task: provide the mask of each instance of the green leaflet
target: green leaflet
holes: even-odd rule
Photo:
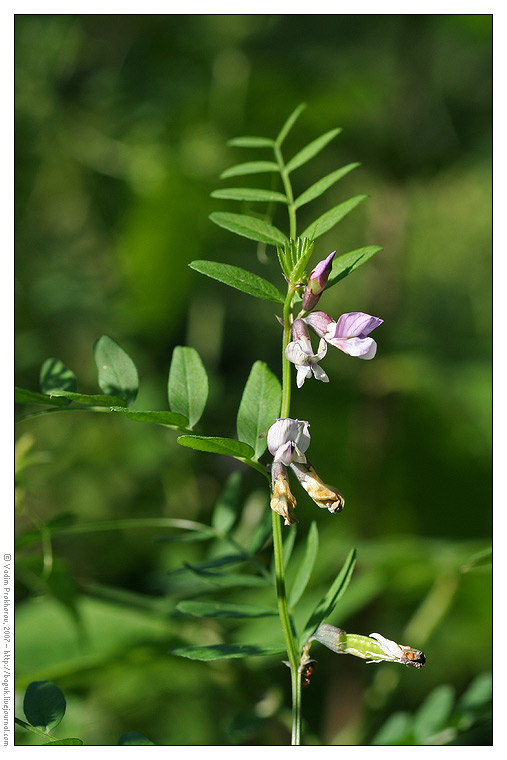
[[[294,205],[296,209],[302,206],[320,196],[331,186],[351,171],[361,165],[357,163],[351,163],[327,175],[312,185],[297,198],[296,199]]]
[[[177,442],[181,445],[201,451],[205,452],[222,454],[231,456],[241,459],[252,459],[254,452],[253,448],[246,443],[232,439],[208,436],[190,435],[185,435],[177,438]]]
[[[123,399],[129,404],[135,400],[138,390],[138,374],[134,363],[125,351],[109,336],[104,335],[95,342],[94,349],[94,356],[98,372],[98,385],[105,394],[117,396]]]
[[[258,298],[280,304],[284,304],[284,297],[280,292],[273,284],[259,276],[239,267],[218,262],[202,260],[198,260],[190,263],[189,265],[192,269],[241,291]]]
[[[369,196],[365,195],[358,195],[339,204],[323,214],[316,220],[310,224],[302,234],[301,237],[307,237],[313,239],[322,235],[334,226],[360,203]]]
[[[84,394],[67,391],[54,391],[52,395],[55,397],[62,397],[74,402],[87,405],[110,407],[118,406],[121,407],[126,407],[126,401],[120,397],[107,395],[95,394]]]
[[[57,726],[61,721],[64,716],[66,708],[66,701],[62,692],[58,686],[49,681],[36,681],[30,683],[27,688],[24,699],[23,706],[26,718],[31,725],[42,730],[49,731]]]
[[[242,658],[252,656],[259,656],[278,655],[286,652],[284,645],[274,646],[268,646],[249,644],[218,644],[220,645],[202,646],[176,647],[169,650],[171,654],[195,660],[208,661],[219,659]]]
[[[276,139],[276,145],[280,147],[302,112],[306,107],[306,103],[300,103],[288,118],[282,127]]]
[[[237,417],[237,428],[238,438],[251,446],[254,451],[254,459],[258,460],[267,448],[266,438],[268,429],[278,418],[280,411],[282,390],[278,378],[272,373],[264,362],[255,361],[244,389]]]
[[[262,202],[281,202],[287,204],[288,200],[284,194],[273,190],[268,190],[249,188],[226,188],[213,191],[211,197],[222,199],[228,199],[241,201]]]
[[[198,617],[214,617],[237,618],[255,618],[271,616],[276,616],[278,612],[277,608],[257,605],[253,605],[238,603],[231,603],[216,601],[211,602],[191,601],[182,601],[177,604],[176,609],[181,612]]]
[[[83,741],[77,738],[65,738],[67,739],[62,739],[54,741],[49,742],[45,742],[42,746],[53,746],[60,745],[70,746],[83,745]]]
[[[365,263],[377,253],[383,250],[380,246],[366,246],[351,252],[346,253],[334,259],[332,268],[326,288],[328,288],[347,276],[360,266]]]
[[[303,632],[300,638],[300,643],[303,647],[309,638],[323,621],[330,615],[338,601],[345,591],[350,581],[356,560],[356,549],[352,549],[346,559],[344,564],[334,582],[312,612]]]
[[[225,535],[230,531],[238,516],[241,481],[241,474],[238,470],[229,475],[226,481],[223,489],[216,503],[212,514],[211,523],[212,527],[220,534]]]
[[[38,404],[54,406],[65,406],[68,402],[65,398],[55,397],[32,391],[28,389],[19,388],[16,385],[15,390],[15,403],[28,404]]]
[[[260,242],[273,245],[283,245],[286,240],[285,236],[282,232],[272,225],[258,218],[242,214],[223,212],[214,212],[209,217],[213,222],[222,227],[241,236]]]
[[[60,360],[53,358],[49,358],[43,364],[40,371],[40,388],[43,394],[51,394],[52,391],[60,390],[73,392],[77,390],[77,379],[73,372],[64,365]]]
[[[187,417],[177,413],[162,411],[148,411],[134,410],[117,406],[112,406],[111,411],[121,414],[129,419],[142,422],[154,423],[174,427],[180,429],[185,429],[189,423]]]
[[[335,128],[322,135],[311,142],[295,155],[286,165],[286,171],[290,173],[294,170],[310,160],[316,155],[336,136],[343,130],[340,128]]]
[[[288,604],[289,608],[293,608],[297,603],[303,594],[305,590],[311,575],[314,566],[318,551],[318,531],[316,522],[312,521],[307,539],[305,554],[299,567],[290,592],[288,600]]]
[[[168,398],[171,411],[186,418],[191,429],[201,417],[205,407],[208,395],[208,380],[206,372],[198,353],[194,348],[177,346],[174,350],[172,356],[168,381]]]
[[[118,745],[127,746],[133,746],[131,745],[140,746],[155,746],[154,743],[141,733],[137,731],[131,731],[122,734],[118,740]]]
[[[227,142],[227,146],[253,148],[272,147],[276,144],[272,139],[263,137],[247,136],[240,136],[242,137],[233,138]]]
[[[279,167],[274,161],[252,161],[235,165],[223,171],[220,176],[220,179],[224,179],[236,176],[241,176],[261,173],[274,172],[279,172]]]

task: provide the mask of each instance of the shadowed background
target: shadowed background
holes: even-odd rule
[[[165,15],[16,16],[16,385],[37,390],[40,365],[52,355],[74,370],[82,393],[98,393],[92,343],[102,334],[112,335],[134,359],[140,375],[139,409],[167,409],[167,376],[173,347],[186,344],[198,349],[210,378],[210,398],[198,431],[235,438],[236,411],[253,361],[261,358],[280,376],[280,334],[275,305],[238,293],[189,269],[193,259],[212,259],[242,266],[284,287],[273,247],[260,257],[256,244],[211,224],[212,211],[241,211],[237,203],[209,198],[227,166],[271,155],[225,145],[242,133],[273,137],[300,101],[308,104],[283,146],[286,158],[335,125],[344,130],[320,155],[293,173],[297,193],[340,166],[357,160],[362,164],[300,213],[300,226],[341,201],[364,192],[371,197],[316,242],[313,264],[334,249],[340,254],[372,243],[385,249],[325,295],[318,305],[336,318],[346,311],[364,311],[386,320],[373,334],[380,348],[373,362],[360,362],[331,348],[323,364],[331,383],[308,382],[293,393],[292,416],[311,421],[311,460],[320,475],[345,493],[346,509],[336,517],[320,510],[298,490],[299,540],[317,520],[321,550],[308,595],[308,611],[338,571],[352,545],[359,549],[353,582],[329,622],[359,634],[373,631],[425,650],[429,661],[421,672],[341,657],[314,645],[315,668],[303,705],[307,743],[369,744],[396,711],[414,713],[435,687],[445,685],[451,702],[491,666],[491,569],[469,561],[491,544],[491,16],[431,15]],[[227,641],[281,640],[276,623],[181,620],[166,581],[183,561],[203,560],[207,545],[157,542],[154,531],[122,531],[55,538],[52,582],[42,582],[40,546],[17,552],[17,674],[21,695],[29,680],[53,680],[69,700],[64,735],[80,736],[88,744],[115,744],[120,733],[137,728],[158,744],[287,744],[288,673],[276,657],[201,664],[169,656],[168,647],[225,636]],[[252,514],[267,508],[262,478],[229,458],[179,448],[173,430],[89,412],[50,415],[19,423],[18,533],[66,515],[83,522],[144,516],[184,517],[207,522],[228,473],[241,469],[243,498]],[[479,721],[461,742],[490,744],[488,721]],[[261,174],[243,185],[268,187],[269,178]],[[287,232],[282,208],[274,221]],[[245,589],[235,600],[257,601]]]

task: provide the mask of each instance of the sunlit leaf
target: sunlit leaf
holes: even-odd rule
[[[322,135],[311,142],[295,155],[286,165],[286,171],[290,173],[294,170],[310,160],[316,155],[336,136],[343,130],[340,128],[335,128]]]
[[[244,188],[226,188],[213,191],[211,197],[222,199],[226,199],[242,201],[259,202],[281,202],[287,204],[288,200],[285,195],[277,191],[260,189]]]
[[[223,212],[213,212],[209,218],[216,224],[232,232],[256,241],[273,245],[283,245],[286,239],[282,232],[272,225],[260,219],[248,215]]]
[[[30,683],[26,690],[23,703],[23,708],[28,722],[33,726],[48,731],[55,728],[61,721],[64,716],[66,708],[66,700],[60,688],[55,684],[49,681],[36,681]]]
[[[237,440],[219,437],[193,435],[179,436],[176,440],[180,445],[195,449],[200,451],[227,455],[242,459],[250,459],[254,456],[254,451],[252,447],[245,443]]]
[[[312,185],[297,198],[296,199],[294,205],[296,209],[313,200],[323,194],[326,190],[351,171],[361,165],[356,162],[347,165],[327,175]]]
[[[224,179],[236,176],[244,176],[254,174],[272,172],[274,171],[279,172],[279,167],[275,162],[263,160],[265,161],[256,161],[246,162],[232,166],[222,172],[219,179]]]
[[[360,195],[349,199],[339,204],[323,214],[316,220],[310,224],[302,234],[302,237],[316,238],[322,235],[334,226],[359,204],[369,196],[365,195]]]
[[[171,654],[195,660],[208,661],[219,659],[242,658],[252,656],[264,656],[281,654],[286,652],[284,645],[274,646],[268,646],[249,644],[218,644],[220,645],[202,646],[176,647],[169,650]]]
[[[194,348],[177,346],[173,351],[168,382],[168,398],[171,411],[188,419],[188,425],[191,429],[200,419],[204,410],[208,395],[208,381],[207,374],[198,353]]]
[[[268,429],[278,418],[280,411],[282,391],[278,378],[272,373],[264,362],[255,361],[244,389],[237,417],[237,426],[238,438],[251,446],[255,453],[254,458],[259,459],[266,449],[267,445],[266,437]]]
[[[64,406],[68,403],[65,398],[48,396],[44,394],[26,389],[15,387],[15,403],[26,404],[38,404],[54,406]]]
[[[109,336],[104,335],[95,342],[94,349],[94,356],[98,372],[98,385],[105,394],[117,396],[125,400],[128,404],[135,400],[138,390],[138,374],[134,363],[127,353]]]
[[[166,411],[141,411],[113,406],[111,411],[121,414],[129,419],[136,421],[160,424],[178,428],[186,428],[188,424],[187,418],[180,414]]]
[[[227,142],[228,146],[252,148],[273,147],[275,143],[272,139],[263,137],[247,136],[242,136],[233,138]]]
[[[88,405],[110,407],[117,406],[126,407],[126,401],[120,397],[100,394],[84,394],[67,391],[55,391],[52,395],[56,397],[64,397],[76,403]]]
[[[268,607],[257,605],[253,605],[238,603],[231,603],[216,601],[211,602],[191,601],[182,601],[177,604],[178,611],[198,617],[250,618],[255,618],[271,616],[275,616],[279,613],[276,607]]]
[[[298,105],[288,118],[282,127],[276,139],[276,145],[281,146],[286,137],[292,128],[302,112],[306,107],[306,103],[302,103]]]
[[[259,276],[239,267],[218,262],[202,260],[198,260],[190,263],[189,265],[192,269],[241,291],[258,298],[280,304],[284,304],[284,297],[280,292],[273,284]]]

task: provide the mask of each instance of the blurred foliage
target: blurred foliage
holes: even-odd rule
[[[317,666],[302,700],[307,744],[349,744],[421,742],[491,744],[490,722],[465,714],[467,688],[491,668],[491,575],[485,551],[491,542],[491,15],[255,15],[18,15],[16,19],[16,385],[37,390],[40,367],[48,357],[57,357],[78,376],[81,393],[97,393],[92,343],[103,333],[115,337],[134,359],[140,374],[139,409],[167,409],[167,377],[173,347],[186,344],[199,350],[210,379],[209,404],[196,432],[234,437],[236,412],[253,360],[260,359],[278,373],[280,334],[273,307],[198,275],[187,266],[192,259],[214,259],[242,266],[283,287],[274,250],[260,251],[209,222],[210,212],[239,209],[209,196],[221,171],[238,161],[261,157],[225,144],[240,133],[273,136],[298,102],[309,103],[287,140],[288,155],[336,125],[344,129],[325,151],[295,174],[303,189],[329,171],[355,160],[363,163],[312,206],[312,217],[354,194],[372,196],[317,243],[314,260],[375,243],[385,250],[327,294],[321,306],[334,316],[357,309],[383,317],[376,360],[362,363],[334,351],[326,359],[329,386],[309,381],[294,397],[292,415],[312,422],[312,463],[347,496],[344,514],[331,518],[300,497],[299,540],[315,518],[320,531],[320,553],[300,614],[306,616],[354,546],[359,550],[355,577],[330,622],[364,635],[372,631],[425,650],[428,664],[420,672],[387,664],[370,665],[314,647]],[[62,687],[68,703],[65,731],[89,744],[116,744],[119,735],[138,730],[158,744],[287,744],[289,678],[278,657],[199,663],[169,656],[173,644],[279,639],[276,619],[204,622],[182,616],[174,607],[185,595],[173,573],[184,561],[199,562],[220,549],[212,544],[156,542],[154,530],[52,535],[47,526],[137,517],[181,517],[206,522],[229,472],[243,471],[244,534],[268,507],[259,476],[227,458],[180,448],[170,430],[109,415],[58,413],[19,424],[17,490],[18,536],[37,529],[42,541],[18,550],[16,648],[20,696],[30,681],[48,679]],[[449,722],[431,723],[432,700],[446,699]],[[234,600],[272,604],[265,591],[242,589]],[[305,547],[297,541],[290,578]]]

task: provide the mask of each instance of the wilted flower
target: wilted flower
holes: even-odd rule
[[[269,429],[267,435],[267,445],[270,452],[274,458],[274,462],[280,462],[287,466],[293,461],[300,462],[306,462],[305,452],[310,444],[309,422],[296,420],[289,418],[280,418]]]
[[[341,315],[337,322],[333,321],[325,312],[317,311],[308,315],[305,320],[312,328],[320,338],[350,355],[365,359],[371,359],[376,355],[377,343],[368,335],[377,327],[383,323],[382,319],[360,312],[352,312]]]
[[[295,319],[292,329],[292,333],[294,340],[288,344],[285,350],[285,357],[296,366],[297,373],[296,382],[298,388],[302,387],[305,380],[313,374],[315,378],[324,382],[330,382],[327,374],[318,366],[318,362],[326,355],[327,349],[327,345],[325,340],[321,339],[319,345],[317,353],[314,355],[308,331],[304,322],[300,319]]]
[[[328,278],[332,268],[332,261],[336,252],[335,250],[325,259],[319,262],[310,274],[303,296],[302,307],[303,311],[308,311],[314,308],[317,304],[323,291],[327,284]]]
[[[270,505],[272,510],[281,515],[284,519],[284,524],[289,525],[298,521],[293,514],[293,510],[297,504],[295,498],[291,492],[285,467],[280,461],[272,464],[272,495]]]
[[[316,640],[328,648],[337,653],[349,654],[366,660],[370,662],[380,662],[384,661],[395,662],[411,667],[420,668],[425,664],[426,658],[423,652],[404,645],[400,645],[376,633],[372,633],[369,637],[357,634],[350,634],[341,629],[328,624],[322,624],[309,640],[305,649],[307,653],[311,640]]]
[[[343,495],[337,489],[332,486],[326,485],[320,478],[311,464],[307,463],[296,463],[292,462],[291,467],[303,487],[307,492],[310,497],[319,507],[328,509],[332,513],[340,512],[343,509],[345,502]]]

